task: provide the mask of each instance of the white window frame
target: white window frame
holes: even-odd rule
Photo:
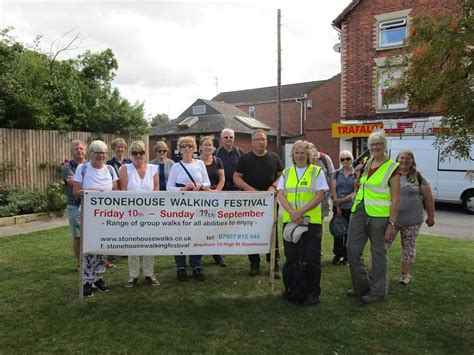
[[[249,106],[248,111],[249,116],[253,118],[255,118],[256,113],[256,109],[255,106]]]
[[[206,105],[197,105],[192,107],[193,113],[193,115],[201,115],[206,113]]]
[[[386,105],[383,105],[383,98],[384,82],[389,79],[388,74],[387,76],[388,70],[386,69],[380,69],[378,75],[378,79],[376,97],[376,109],[378,112],[383,111],[408,111],[408,98],[403,101]],[[399,78],[405,69],[406,68],[393,68],[395,69],[390,69],[392,78],[395,79]],[[389,87],[388,85],[384,87]]]
[[[380,21],[378,26],[379,40],[379,48],[385,48],[401,46],[403,45],[405,40],[407,37],[407,17],[402,17],[404,18],[393,19],[382,21]],[[404,37],[402,41],[384,43],[382,42],[383,38],[382,33],[385,32],[392,31],[396,29],[399,29],[404,27],[405,33]]]

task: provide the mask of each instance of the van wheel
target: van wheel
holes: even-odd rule
[[[462,200],[462,205],[465,211],[470,214],[474,214],[474,191],[470,191],[466,193]]]

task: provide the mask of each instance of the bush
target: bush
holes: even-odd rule
[[[51,212],[58,211],[62,211],[66,208],[67,200],[65,193],[65,185],[62,183],[56,182],[50,184],[47,189],[46,193],[47,203],[47,210]]]
[[[18,210],[18,214],[24,214],[37,213],[45,211],[47,206],[46,195],[44,192],[38,191],[29,191],[22,188],[16,188],[16,190],[10,193],[7,200],[9,204],[13,206],[17,206]]]
[[[32,191],[19,187],[15,187],[5,183],[0,183],[0,217],[5,217],[26,214],[50,211],[61,211],[65,209],[66,205],[66,198],[63,184],[55,182],[49,185],[46,192],[36,190]]]

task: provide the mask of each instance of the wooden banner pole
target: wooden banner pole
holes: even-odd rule
[[[274,292],[275,286],[275,272],[276,250],[276,244],[278,220],[277,209],[277,203],[276,196],[277,192],[273,193],[274,199],[273,198],[274,203],[273,207],[274,213],[274,218],[271,238],[270,251],[270,281],[269,279],[270,287],[270,292],[271,296]]]
[[[83,209],[84,203],[83,205],[84,199],[84,193],[82,193],[81,198],[81,202],[80,206],[81,212],[80,236],[80,246],[79,265],[80,265],[78,274],[79,284],[79,297],[82,302],[83,298],[83,273],[84,269],[83,260],[83,245],[84,237],[83,233],[84,229],[83,227],[84,223],[84,207]]]

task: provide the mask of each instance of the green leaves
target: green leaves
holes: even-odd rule
[[[34,44],[30,46],[17,42],[11,34],[13,28],[7,28],[0,31],[0,127],[27,129],[51,129],[65,131],[85,131],[140,135],[148,131],[148,123],[144,117],[143,104],[137,103],[133,105],[120,96],[120,92],[111,85],[118,68],[118,63],[111,48],[97,53],[87,51],[74,59],[59,60],[54,56],[39,51],[40,36],[36,37]]]

